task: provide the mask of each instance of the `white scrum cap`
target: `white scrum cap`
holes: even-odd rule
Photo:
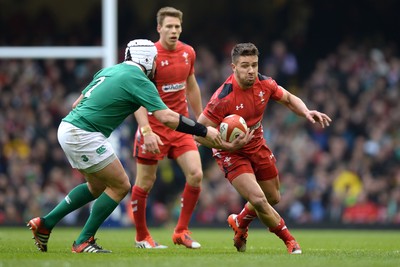
[[[151,73],[154,60],[157,54],[157,50],[153,42],[149,40],[145,39],[136,39],[129,42],[126,48],[125,53],[125,61],[129,60],[134,62],[144,67],[147,77]]]

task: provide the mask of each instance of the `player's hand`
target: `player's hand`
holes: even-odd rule
[[[211,126],[208,126],[207,129],[207,135],[205,138],[209,141],[211,142],[213,147],[220,147],[222,144],[222,139],[218,130],[215,128]]]
[[[315,123],[317,122],[324,128],[329,126],[331,121],[332,121],[330,117],[324,113],[314,110],[310,110],[307,114],[306,112],[306,117],[311,123]]]
[[[253,138],[255,130],[251,130],[251,132],[248,128],[245,134],[241,133],[234,141],[230,143],[229,151],[235,151],[240,149],[244,146]]]
[[[144,150],[148,151],[154,154],[159,154],[160,152],[159,145],[163,145],[163,143],[158,135],[153,132],[149,132],[151,133],[147,133],[144,137],[144,143],[145,147]]]

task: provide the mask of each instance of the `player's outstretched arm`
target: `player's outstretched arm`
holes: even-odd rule
[[[312,123],[316,123],[316,122],[320,124],[322,128],[329,126],[331,121],[332,121],[330,117],[324,113],[320,112],[316,110],[309,110],[305,103],[298,97],[284,89],[283,87],[279,86],[282,90],[283,94],[282,98],[278,102],[284,105],[290,109],[293,112],[300,116],[304,117],[309,121]]]
[[[213,127],[208,126],[208,127],[200,123],[193,121],[193,120],[175,112],[169,109],[154,111],[153,114],[156,118],[158,120],[162,123],[168,127],[177,131],[197,136],[203,137],[214,145],[220,145],[222,141],[221,137],[218,130]]]

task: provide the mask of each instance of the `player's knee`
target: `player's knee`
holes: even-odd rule
[[[108,192],[109,196],[113,199],[118,202],[120,201],[127,195],[131,188],[131,186],[128,179],[127,179],[123,181],[121,180],[108,186],[108,189],[106,189]]]
[[[105,185],[101,183],[88,183],[88,187],[90,192],[94,198],[98,198],[104,191],[106,189],[106,185]]]
[[[131,188],[131,184],[130,184],[129,180],[127,180],[122,183],[121,183],[118,191],[120,192],[119,194],[124,197],[125,196],[127,195]]]
[[[152,188],[156,179],[156,175],[147,175],[140,177],[136,177],[135,184],[137,186],[144,190],[144,191],[149,192]]]
[[[272,195],[268,197],[267,196],[268,201],[271,206],[275,205],[279,203],[281,198],[280,194],[276,194]]]
[[[269,204],[267,198],[264,196],[251,196],[249,200],[250,204],[259,212],[266,213],[268,213],[269,208]]]
[[[201,184],[203,176],[203,173],[201,169],[200,168],[195,170],[194,170],[189,173],[186,178],[187,179],[187,183],[192,186],[199,187]]]

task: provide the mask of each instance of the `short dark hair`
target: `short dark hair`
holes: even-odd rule
[[[231,52],[231,56],[232,60],[233,63],[237,62],[238,58],[241,56],[258,56],[259,54],[258,48],[252,43],[239,43],[234,46]]]
[[[157,23],[158,25],[162,25],[164,21],[165,17],[170,16],[170,17],[174,17],[179,19],[182,24],[183,22],[183,12],[175,8],[171,7],[162,7],[157,13]]]

